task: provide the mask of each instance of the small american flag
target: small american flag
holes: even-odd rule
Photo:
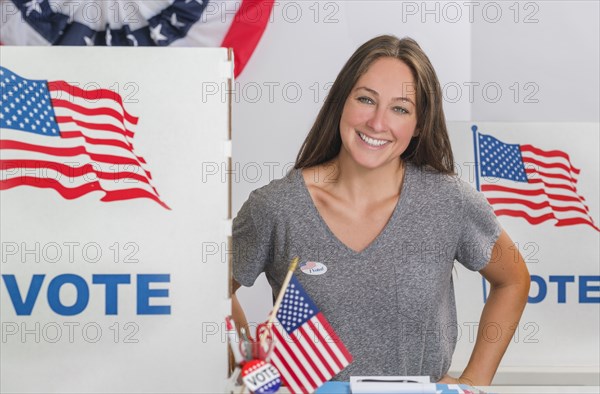
[[[148,198],[168,209],[151,182],[152,177],[145,165],[145,160],[134,152],[132,141],[138,118],[126,112],[121,96],[116,92],[105,89],[85,90],[62,81],[27,80],[4,67],[0,67],[0,191],[20,186],[55,189],[64,199],[75,199],[92,192],[99,192],[103,194],[101,201],[115,201],[142,198]]]
[[[342,342],[337,336],[323,315],[302,287],[296,277],[292,276],[286,291],[274,325],[274,332],[276,340],[272,355],[272,364],[277,367],[289,389],[293,393],[307,393],[312,392],[339,372],[352,362],[352,357]]]
[[[573,165],[568,154],[559,150],[544,150],[528,144],[510,144],[503,142],[492,136],[479,133],[474,125],[473,130],[476,135],[476,146],[481,178],[480,189],[493,207],[497,216],[521,217],[534,226],[551,220],[555,226],[587,225],[599,231],[592,218],[584,197],[577,192],[577,184],[580,170]]]

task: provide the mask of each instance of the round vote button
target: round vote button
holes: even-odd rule
[[[281,376],[278,370],[272,365],[262,360],[251,360],[244,365],[242,371],[242,378],[244,383],[249,390],[254,393],[261,394],[275,393],[281,385]]]

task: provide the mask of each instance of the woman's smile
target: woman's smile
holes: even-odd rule
[[[382,148],[382,147],[390,142],[389,140],[379,139],[374,138],[370,137],[363,133],[359,131],[357,131],[357,133],[362,141],[367,145],[372,148]]]

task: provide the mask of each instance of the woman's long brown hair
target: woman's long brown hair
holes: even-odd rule
[[[412,139],[406,150],[401,156],[402,160],[410,162],[418,166],[429,166],[442,173],[454,174],[454,161],[442,106],[442,94],[439,82],[433,66],[418,44],[411,38],[400,39],[389,35],[374,37],[357,49],[343,67],[331,88],[326,100],[317,117],[298,154],[294,168],[307,168],[328,162],[339,154],[341,147],[339,124],[346,100],[358,80],[367,70],[374,61],[383,57],[391,57],[401,60],[411,69],[415,85],[407,88],[414,89],[416,96],[417,125],[418,135]]]

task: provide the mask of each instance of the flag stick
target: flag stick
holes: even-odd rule
[[[270,329],[273,322],[281,305],[286,290],[288,286],[292,276],[295,270],[299,260],[299,257],[295,257],[289,265],[288,272],[285,278],[279,293],[271,315],[266,326]]]
[[[263,332],[263,333],[259,339],[261,343],[262,343],[266,336],[266,333],[270,331],[273,323],[280,307],[286,290],[288,286],[292,276],[297,266],[300,257],[295,257],[291,262],[289,266],[288,271],[281,288],[271,314],[267,323],[267,330]]]

